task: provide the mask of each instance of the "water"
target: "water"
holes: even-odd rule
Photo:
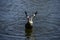
[[[0,40],[60,40],[60,0],[0,0]],[[37,11],[38,11],[38,13],[35,18],[34,21],[33,29],[30,29],[29,32],[24,32],[26,31],[25,28],[26,20],[25,16],[24,11],[27,11],[28,15],[31,15]],[[27,33],[27,37],[26,35]]]

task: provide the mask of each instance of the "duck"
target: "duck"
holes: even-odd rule
[[[27,23],[25,24],[25,28],[30,29],[32,29],[33,25],[33,20],[37,13],[37,11],[30,17],[29,15],[28,17],[26,10],[25,13],[27,19]]]

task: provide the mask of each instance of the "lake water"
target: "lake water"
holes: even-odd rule
[[[60,0],[0,0],[0,40],[60,40]],[[24,13],[25,11],[29,14],[27,15],[31,15],[30,16],[36,12],[37,11],[38,12],[35,18],[34,17],[34,22],[32,30],[31,28],[30,30],[28,29],[25,30],[26,18]],[[28,32],[24,32],[27,30],[28,30],[30,31]]]

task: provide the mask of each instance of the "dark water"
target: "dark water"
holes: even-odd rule
[[[0,40],[60,40],[60,0],[0,0]],[[28,13],[28,15],[32,15],[32,14],[36,12],[34,11],[38,11],[38,13],[35,18],[34,21],[33,29],[28,30],[30,29],[26,29],[30,32],[25,32],[25,28],[26,20],[24,12],[25,11],[29,12]],[[26,35],[27,33],[27,37]]]

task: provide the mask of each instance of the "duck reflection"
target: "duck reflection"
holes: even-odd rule
[[[31,35],[32,37],[32,32],[33,32],[32,28],[26,28],[25,26],[25,35],[27,39],[30,39]]]
[[[27,23],[25,25],[25,35],[28,40],[29,40],[32,35],[33,29],[33,19],[37,13],[37,12],[30,17],[29,15],[28,17],[26,10],[25,12],[27,20]]]

